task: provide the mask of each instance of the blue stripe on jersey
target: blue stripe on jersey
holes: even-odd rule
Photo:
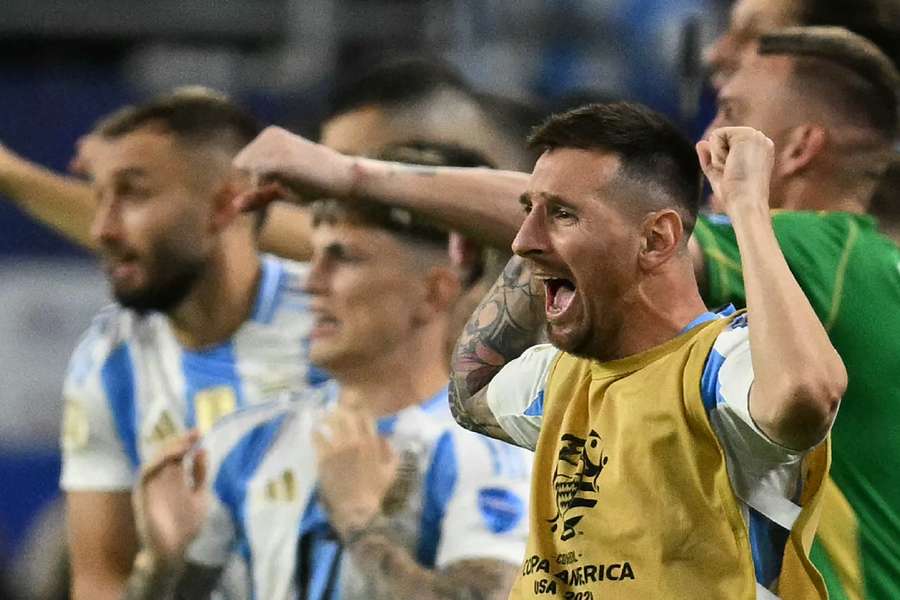
[[[725,357],[714,349],[711,349],[702,373],[700,385],[701,397],[705,408],[708,413],[715,409],[721,398],[719,379],[719,372],[725,361]]]
[[[757,581],[766,587],[770,587],[778,576],[781,570],[784,549],[789,537],[789,532],[749,506],[749,534],[756,577]]]
[[[523,414],[526,416],[543,416],[544,391],[542,389],[532,402],[526,409]]]
[[[247,503],[248,484],[274,442],[286,416],[281,415],[254,428],[235,445],[225,458],[220,467],[213,486],[213,490],[231,515],[235,527],[238,551],[243,557],[252,574],[252,558],[246,529],[247,525],[245,512]],[[251,579],[251,594],[255,597],[254,585]]]
[[[131,354],[126,344],[120,344],[108,357],[101,370],[101,380],[115,423],[116,428],[125,450],[133,466],[137,468],[140,463],[137,440],[137,424],[135,400],[135,390],[134,369]]]
[[[266,256],[261,259],[261,270],[260,281],[256,300],[251,315],[252,320],[266,324],[271,323],[277,310],[286,273],[283,264],[271,257]]]
[[[751,546],[751,551],[757,582],[768,588],[780,573],[783,553],[789,532],[748,506],[749,520],[748,524]],[[726,358],[715,349],[711,349],[701,379],[701,397],[708,415],[725,401],[721,394],[721,385],[719,379],[720,371]]]
[[[680,333],[685,333],[698,326],[706,322],[719,318],[717,314],[712,312],[707,311],[701,314],[690,322],[682,329]]]
[[[453,494],[457,479],[457,467],[452,432],[446,431],[437,442],[431,463],[424,478],[424,501],[421,517],[418,546],[416,556],[419,564],[428,568],[434,568],[441,535],[442,523],[448,503]]]
[[[330,523],[327,513],[321,503],[318,489],[310,498],[300,524],[300,531],[297,555],[297,585],[300,591],[301,600],[332,600],[341,596],[339,588],[342,547],[334,530]]]
[[[236,400],[236,409],[246,406],[241,383],[236,367],[237,363],[232,340],[220,345],[204,350],[195,351],[187,350],[182,350],[182,367],[185,379],[185,397],[187,401],[185,420],[188,427],[192,428],[196,426],[196,393],[213,388],[228,387],[233,390]]]

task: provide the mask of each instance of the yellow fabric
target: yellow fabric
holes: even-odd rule
[[[860,559],[859,548],[858,525],[854,511],[843,494],[833,481],[828,477],[823,493],[821,521],[817,533],[818,539],[826,553],[840,581],[842,590],[849,600],[861,600],[865,599],[863,574]]]
[[[574,600],[700,599],[749,600],[757,597],[748,532],[726,471],[724,455],[706,415],[700,394],[700,378],[712,344],[731,319],[714,320],[642,354],[603,364],[562,354],[552,368],[545,395],[544,418],[536,451],[531,492],[530,533],[523,569],[511,593],[510,599],[559,597]],[[783,600],[802,600],[827,597],[821,578],[806,558],[816,525],[820,483],[827,469],[828,451],[825,443],[807,460],[809,477],[804,483],[804,507],[786,552],[780,590]]]

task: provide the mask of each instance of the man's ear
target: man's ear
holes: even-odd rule
[[[814,123],[809,123],[792,128],[788,131],[781,144],[776,146],[775,172],[781,177],[791,176],[804,170],[819,157],[824,150],[828,142],[827,130],[821,125]]]
[[[228,179],[217,188],[212,197],[212,207],[210,224],[213,231],[220,232],[226,229],[242,214],[235,200],[245,190],[245,186],[233,179]]]
[[[641,247],[639,253],[639,262],[641,267],[646,270],[653,270],[668,260],[681,249],[684,236],[684,228],[681,216],[678,212],[672,209],[663,209],[649,214],[643,219],[642,230]]]
[[[439,265],[431,267],[425,277],[425,296],[420,317],[424,320],[431,320],[435,315],[444,314],[449,314],[452,307],[461,296],[463,288],[460,274],[450,266]]]

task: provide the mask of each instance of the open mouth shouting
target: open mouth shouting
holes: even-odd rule
[[[545,276],[540,276],[545,288],[545,314],[548,321],[553,321],[560,318],[572,307],[575,297],[576,286],[572,280],[564,278]]]

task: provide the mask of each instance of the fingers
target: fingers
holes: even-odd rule
[[[142,484],[156,476],[162,470],[168,466],[181,463],[200,438],[200,434],[196,430],[192,430],[185,435],[172,441],[165,449],[144,467],[141,474],[140,481]]]
[[[323,420],[313,433],[313,441],[318,451],[333,451],[338,448],[355,446],[372,447],[380,437],[377,430],[377,424],[370,414],[363,410],[338,406]]]
[[[711,154],[710,143],[706,140],[702,140],[695,145],[701,168],[705,174],[707,173],[711,163]]]
[[[235,200],[235,205],[240,212],[248,212],[263,208],[272,202],[276,201],[289,197],[287,190],[277,182],[270,182],[243,193],[238,196]]]
[[[192,482],[195,489],[202,487],[206,481],[208,470],[208,456],[206,450],[201,448],[196,451],[193,456],[192,473]]]

